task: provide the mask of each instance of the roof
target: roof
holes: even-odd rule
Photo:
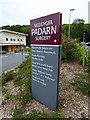
[[[4,29],[0,30],[0,32],[4,32],[16,34],[26,36],[28,36],[28,34],[20,33],[21,32],[12,31]]]
[[[23,43],[0,43],[0,46],[4,46],[15,45],[27,45]]]

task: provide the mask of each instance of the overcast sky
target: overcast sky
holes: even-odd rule
[[[69,22],[69,12],[71,8],[75,9],[75,10],[71,12],[71,23],[76,19],[80,18],[85,20],[85,23],[88,23],[88,3],[90,0],[0,0],[0,26],[7,25],[18,25],[16,24],[24,25],[28,25],[30,24],[30,20],[33,19],[44,16],[54,13],[59,12],[63,13],[62,14],[62,23],[65,24],[65,23],[68,24]]]

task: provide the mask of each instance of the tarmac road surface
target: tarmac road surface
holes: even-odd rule
[[[4,72],[19,65],[24,61],[27,59],[24,57],[29,55],[29,52],[23,52],[23,54],[21,53],[16,53],[8,54],[4,54],[0,55],[0,75],[3,71]]]

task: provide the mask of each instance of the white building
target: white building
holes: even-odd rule
[[[2,29],[4,30],[0,30],[0,46],[2,46],[2,50],[5,50],[9,52],[22,49],[26,46],[26,36],[28,36],[28,34],[21,33],[13,31]]]
[[[90,25],[90,0],[88,3],[88,22]]]

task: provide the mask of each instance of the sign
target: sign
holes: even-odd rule
[[[47,16],[35,19],[30,21],[30,25],[31,49],[31,65],[32,83],[32,97],[34,98],[51,109],[56,110],[54,109],[58,108],[58,96],[59,90],[60,66],[60,61],[61,43],[61,30],[62,14],[58,13],[56,13]]]

